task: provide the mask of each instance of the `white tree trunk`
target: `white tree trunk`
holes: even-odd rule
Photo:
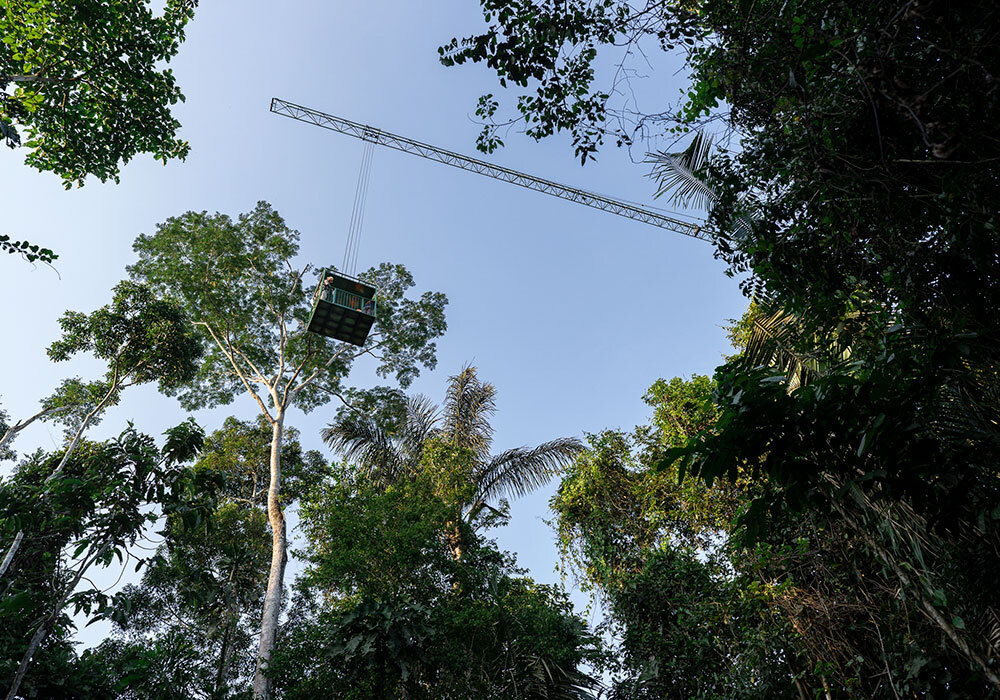
[[[19,531],[11,545],[8,549],[0,566],[0,579],[5,574],[18,550],[24,535],[24,531]]]
[[[284,409],[279,406],[273,424],[273,431],[270,458],[270,482],[268,491],[267,508],[269,522],[272,530],[272,556],[267,588],[264,602],[253,694],[255,700],[268,700],[270,696],[270,682],[264,673],[273,653],[281,608],[283,588],[283,576],[287,558],[287,548],[286,525],[279,498],[281,473],[281,449],[284,414]]]

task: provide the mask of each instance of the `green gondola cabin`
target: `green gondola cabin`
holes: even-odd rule
[[[376,318],[376,288],[356,278],[325,268],[314,293],[312,312],[309,320],[308,331],[337,340],[363,346]]]

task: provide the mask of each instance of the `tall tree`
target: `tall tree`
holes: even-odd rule
[[[127,586],[117,598],[116,635],[97,651],[105,657],[119,684],[140,698],[152,694],[166,668],[182,665],[187,671],[172,684],[171,692],[178,697],[209,697],[217,700],[240,695],[253,677],[255,654],[252,642],[267,581],[270,553],[266,507],[271,425],[262,415],[255,422],[228,418],[222,428],[209,435],[193,469],[204,478],[222,481],[214,508],[197,528],[187,527],[175,516],[166,529],[164,539],[140,584]],[[325,464],[318,452],[302,450],[295,428],[285,428],[282,449],[285,505],[290,505],[326,471]]]
[[[269,681],[263,672],[274,650],[282,599],[284,571],[287,559],[287,537],[283,506],[281,447],[287,412],[293,405],[307,412],[337,397],[349,401],[372,395],[344,384],[354,360],[364,355],[374,356],[380,376],[392,375],[405,388],[419,372],[419,366],[435,366],[435,339],[445,331],[444,294],[426,292],[417,300],[405,296],[414,279],[405,268],[384,263],[361,276],[379,290],[379,317],[364,347],[357,347],[305,332],[311,296],[306,286],[310,266],[295,267],[299,236],[267,203],[261,202],[250,212],[233,219],[226,215],[189,212],[165,221],[153,235],[141,235],[133,245],[140,259],[128,269],[133,277],[178,300],[190,316],[205,350],[205,359],[196,377],[177,392],[183,406],[195,408],[229,403],[238,396],[249,396],[272,427],[266,507],[272,534],[271,562],[263,609],[254,694],[259,699],[269,697]]]
[[[465,521],[470,523],[493,499],[523,496],[546,483],[582,449],[577,438],[559,438],[532,448],[513,448],[491,456],[493,433],[490,419],[496,410],[496,386],[479,379],[475,368],[470,366],[450,378],[443,410],[438,410],[422,397],[409,399],[405,421],[401,428],[389,431],[368,416],[353,411],[323,430],[323,440],[350,459],[355,459],[375,481],[390,483],[413,476],[421,471],[449,466],[447,475],[443,473],[439,488],[460,505]],[[460,530],[456,529],[451,541],[454,556],[461,559],[463,546]],[[460,478],[455,473],[456,464],[464,469]]]

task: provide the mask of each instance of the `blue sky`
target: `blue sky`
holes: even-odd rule
[[[0,185],[5,196],[3,232],[47,245],[59,252],[58,272],[3,258],[0,291],[5,302],[0,403],[15,419],[36,412],[37,402],[67,375],[93,376],[98,364],[84,357],[56,366],[43,351],[58,335],[57,317],[66,309],[89,311],[105,303],[133,257],[131,241],[168,217],[192,209],[238,214],[267,199],[302,236],[302,263],[341,260],[363,145],[359,141],[268,113],[269,98],[276,96],[473,156],[478,126],[470,116],[480,93],[499,92],[495,77],[476,65],[445,69],[437,61],[436,46],[484,26],[478,3],[471,0],[413,3],[384,0],[361,3],[298,2],[276,3],[219,0],[201,4],[172,68],[188,100],[175,110],[192,151],[186,162],[156,163],[144,155],[124,168],[120,184],[92,182],[65,192],[58,177],[24,167],[20,150],[0,152]],[[449,295],[448,332],[439,342],[437,371],[423,373],[411,389],[440,401],[448,376],[470,362],[499,389],[496,450],[609,428],[629,429],[649,416],[641,395],[656,378],[710,373],[728,349],[722,324],[741,314],[747,304],[706,243],[398,152],[375,151],[359,263],[362,269],[383,261],[404,263],[415,275],[418,290],[437,289]],[[586,168],[574,158],[568,137],[537,143],[512,132],[504,149],[487,158],[513,168],[636,202],[653,204],[645,167],[611,144]],[[538,580],[556,582],[554,535],[545,523],[552,486],[514,504],[512,523],[495,535]],[[119,431],[128,420],[154,435],[185,416],[175,401],[143,387],[132,391],[92,435],[99,438]],[[683,76],[668,59],[634,84],[644,107],[657,112],[677,101]],[[317,434],[334,414],[330,407],[290,418],[308,447],[323,448]],[[253,416],[254,408],[247,398],[195,416],[209,431],[219,426],[226,415]],[[26,432],[15,448],[54,447],[58,429],[43,426]],[[609,278],[621,280],[612,290],[595,283]]]

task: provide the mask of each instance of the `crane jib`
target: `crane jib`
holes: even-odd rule
[[[703,240],[712,240],[707,232],[698,225],[672,218],[660,212],[565,185],[423,143],[343,118],[321,112],[276,98],[272,98],[270,110],[275,113],[374,143],[514,184],[678,233]]]

